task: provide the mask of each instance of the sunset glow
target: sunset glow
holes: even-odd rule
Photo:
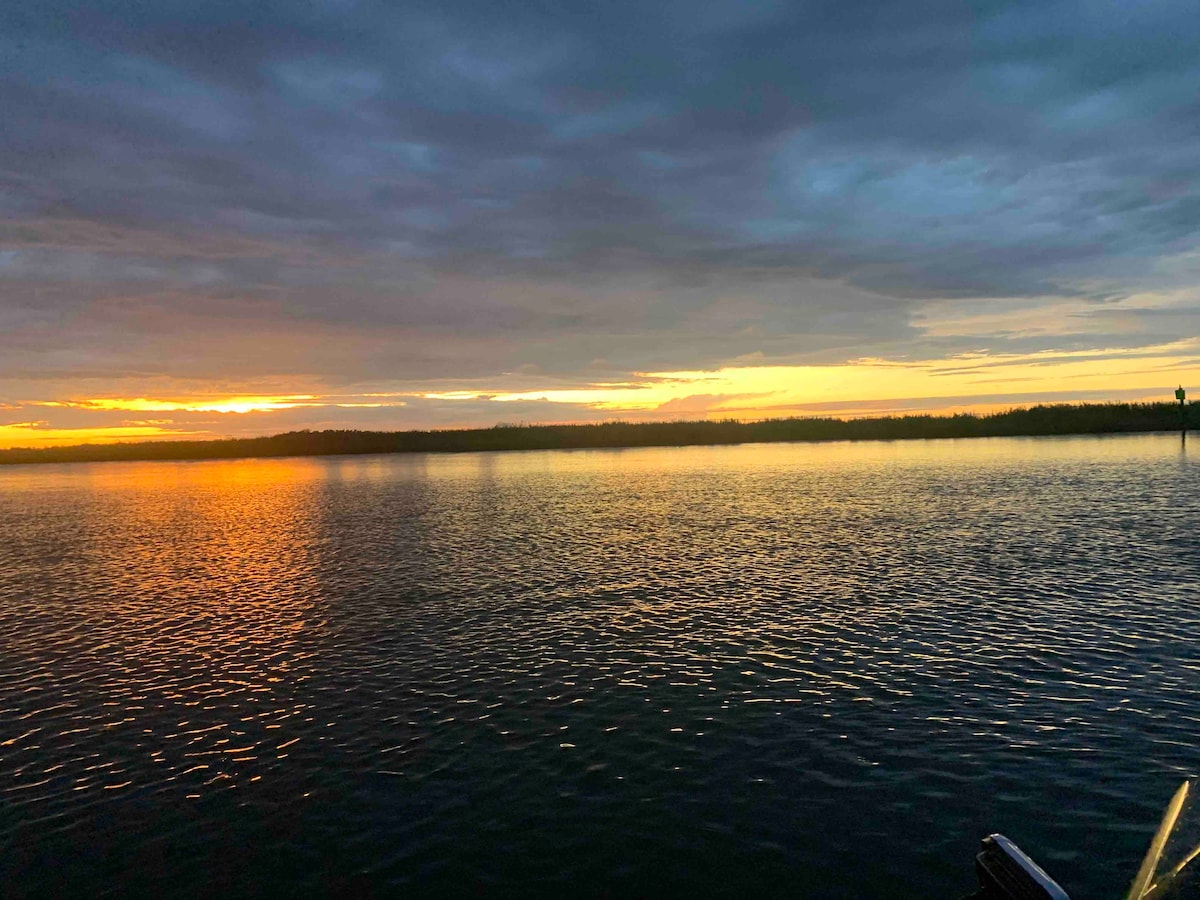
[[[13,43],[4,78],[6,135],[0,161],[0,447],[158,439],[242,437],[308,429],[421,430],[531,423],[987,411],[1037,403],[1170,400],[1177,385],[1200,391],[1200,141],[1194,128],[1193,53],[1169,4],[1098,6],[1081,18],[1052,2],[1016,9],[954,5],[920,13],[812,16],[789,4],[717,3],[703,13],[674,8],[596,13],[566,4],[558,16],[523,10],[340,6],[271,9],[257,25],[217,4],[205,29],[181,26],[174,8],[38,4],[4,23]]]
[[[1054,352],[1005,357],[979,354],[909,363],[872,359],[835,366],[740,366],[711,370],[634,373],[631,382],[506,391],[501,377],[489,388],[386,394],[380,392],[154,399],[35,400],[6,410],[12,421],[0,423],[0,447],[51,446],[76,443],[257,435],[294,429],[297,413],[320,426],[340,427],[353,411],[390,412],[399,416],[387,426],[402,429],[410,405],[436,403],[447,411],[445,427],[470,427],[512,420],[511,408],[520,408],[527,424],[580,421],[725,418],[747,420],[778,417],[824,415],[847,417],[914,413],[988,412],[1036,403],[1111,399],[1145,401],[1169,400],[1172,383],[1200,383],[1196,339],[1149,348]],[[61,411],[80,423],[73,427],[55,427],[53,417]],[[102,418],[121,413],[120,424],[86,425],[88,417]],[[40,419],[17,419],[21,411],[36,411]],[[452,414],[456,404],[465,408],[460,419]]]
[[[1197,0],[873,0],[562,0],[517,4],[485,0],[0,0],[0,886],[4,897],[607,896],[990,897],[1029,890],[1065,898],[1038,858],[1078,897],[1113,891],[1176,897],[1200,882],[1182,853],[1200,833],[1183,800],[1198,788],[1200,512],[1200,18]],[[1146,856],[1157,812],[1175,796]]]
[[[35,401],[33,405],[53,407],[66,407],[85,410],[143,412],[208,412],[241,414],[293,408],[312,405],[316,398],[311,394],[285,397],[249,397],[239,396],[217,399],[163,400],[139,398],[133,399],[118,399],[110,398],[68,401]]]

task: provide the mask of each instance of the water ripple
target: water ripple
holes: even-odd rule
[[[1076,896],[1111,896],[1129,881],[1173,786],[1200,769],[1199,467],[1165,435],[1122,438],[911,443],[49,467],[0,471],[0,872],[16,895],[394,892],[523,894],[752,894],[922,897],[966,894],[977,838],[1001,829],[1032,851]]]

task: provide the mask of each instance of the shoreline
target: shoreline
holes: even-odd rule
[[[709,420],[632,423],[619,421],[572,425],[503,425],[473,429],[385,432],[348,430],[298,431],[262,437],[189,441],[168,440],[0,450],[0,465],[125,461],[169,461],[437,452],[461,452],[730,445],[751,443],[934,439],[1169,432],[1200,427],[1200,416],[1192,405],[1184,407],[1183,418],[1177,403],[1046,404],[991,414],[917,415],[849,419],[827,418],[790,418],[755,421]]]

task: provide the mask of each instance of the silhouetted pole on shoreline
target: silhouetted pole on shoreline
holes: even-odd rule
[[[1187,422],[1186,418],[1185,401],[1186,393],[1181,385],[1175,390],[1175,396],[1179,403],[1181,433],[1182,439],[1186,441]]]

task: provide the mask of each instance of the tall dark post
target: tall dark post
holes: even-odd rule
[[[1186,393],[1180,384],[1175,392],[1175,396],[1179,403],[1181,432],[1185,440],[1186,439],[1187,423],[1186,416],[1185,401]]]

